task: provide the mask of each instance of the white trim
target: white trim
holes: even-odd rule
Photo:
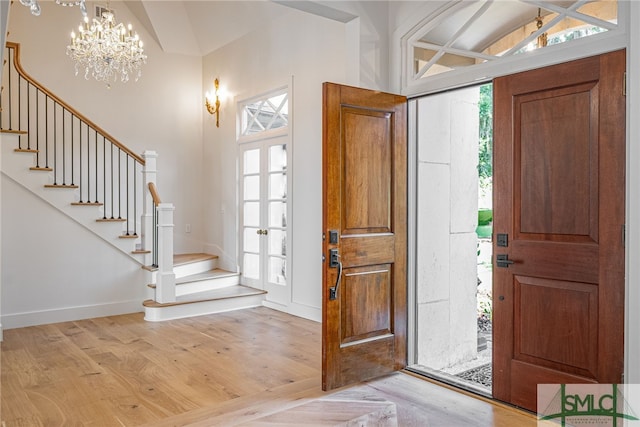
[[[237,193],[238,215],[236,220],[237,228],[236,233],[238,241],[237,248],[237,262],[240,267],[243,262],[243,219],[244,211],[243,206],[242,155],[249,143],[261,144],[273,139],[280,138],[285,140],[287,159],[286,177],[287,185],[286,210],[287,216],[286,239],[287,249],[285,258],[287,283],[286,307],[290,307],[293,303],[293,215],[293,150],[294,84],[294,76],[290,76],[286,84],[277,87],[271,90],[264,91],[257,95],[243,97],[236,101],[237,109],[237,152],[236,156],[237,178]],[[250,135],[242,135],[242,113],[243,105],[260,99],[268,98],[286,92],[288,105],[288,121],[287,126]],[[242,275],[239,282],[252,287],[252,283],[246,282]],[[268,278],[264,276],[261,289],[264,289]],[[278,303],[274,303],[274,310],[282,306]],[[238,271],[242,272],[242,268],[238,267]],[[289,312],[289,308],[281,311]],[[264,298],[269,298],[269,294]]]
[[[408,97],[414,97],[456,88],[506,75],[570,61],[625,48],[627,44],[627,24],[629,1],[618,1],[618,29],[594,35],[567,43],[547,47],[543,49],[508,57],[502,57],[483,63],[416,80],[409,78],[411,70],[413,58],[408,46],[424,32],[424,28],[432,28],[430,21],[437,21],[463,6],[464,1],[448,4],[431,13],[425,18],[416,20],[412,27],[409,22],[394,33],[391,45],[393,50],[392,55],[400,66],[400,75],[394,74],[392,84],[394,90]]]
[[[625,383],[640,383],[640,330],[640,311],[638,307],[640,300],[640,250],[640,147],[638,143],[640,136],[640,124],[638,120],[640,109],[638,102],[640,98],[640,88],[637,77],[640,72],[640,59],[637,54],[640,44],[640,26],[631,24],[628,31],[627,68],[627,118],[626,201],[626,257],[625,261],[626,277],[625,300]],[[640,3],[632,1],[629,6],[628,16],[629,22],[640,22]]]
[[[616,34],[602,33],[568,43],[551,46],[524,54],[513,56],[497,61],[488,62],[471,67],[456,70],[429,77],[402,89],[402,95],[414,97],[465,86],[494,79],[494,78],[552,65],[563,63],[625,48],[627,43],[625,34]]]
[[[407,165],[408,169],[407,184],[407,245],[408,249],[407,258],[407,339],[407,366],[416,365],[418,360],[417,349],[417,335],[418,331],[417,322],[417,284],[416,280],[417,270],[417,243],[416,241],[417,233],[417,124],[418,102],[415,100],[409,100],[408,105]]]
[[[313,321],[318,322],[322,322],[322,310],[319,308],[297,303],[292,303],[287,306],[271,302],[264,300],[263,304],[265,307],[284,312],[295,316],[304,318]]]
[[[101,304],[80,306],[38,311],[8,314],[2,315],[2,328],[9,329],[46,324],[109,316],[135,313],[143,311],[142,301],[138,300],[125,301]]]
[[[237,135],[237,143],[241,144],[270,138],[285,135],[289,132],[289,128],[291,123],[291,114],[292,76],[287,85],[281,86],[254,96],[244,99],[236,101],[237,111],[237,127],[238,131]],[[255,102],[255,101],[266,100],[281,94],[287,94],[288,112],[288,119],[287,126],[261,131],[254,134],[247,135],[243,135],[243,123],[244,107],[248,104]]]

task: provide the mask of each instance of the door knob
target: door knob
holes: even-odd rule
[[[496,260],[497,267],[506,268],[510,267],[508,266],[515,263],[514,262],[514,261],[508,259],[508,255],[504,254],[498,254]]]

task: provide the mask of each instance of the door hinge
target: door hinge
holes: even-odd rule
[[[625,96],[627,95],[627,74],[628,73],[624,72],[623,77],[622,91],[622,95]]]
[[[626,224],[623,224],[622,227],[622,246],[625,247],[626,245]]]

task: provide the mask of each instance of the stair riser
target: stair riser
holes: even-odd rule
[[[180,284],[176,285],[176,296],[180,296],[200,292],[211,290],[219,289],[240,284],[239,275],[233,275],[224,277],[216,278]]]
[[[197,274],[209,271],[217,267],[217,259],[209,259],[207,260],[199,261],[186,264],[180,265],[174,267],[174,272],[176,279],[191,275]]]
[[[255,295],[200,302],[157,308],[153,308],[145,307],[145,320],[150,321],[162,321],[211,314],[259,306],[261,306],[264,299],[264,295]]]

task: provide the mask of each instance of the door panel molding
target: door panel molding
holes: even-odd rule
[[[323,251],[325,258],[323,270],[323,389],[328,390],[395,371],[406,367],[407,293],[406,273],[407,170],[406,97],[329,83],[324,83],[323,88]]]
[[[622,378],[624,359],[624,244],[621,236],[625,218],[625,102],[623,91],[626,54],[624,50],[495,79],[494,87],[494,232],[509,234],[509,247],[494,246],[494,254],[505,254],[513,263],[504,268],[494,264],[493,363],[493,397],[536,411],[536,386],[540,383],[594,382],[619,383]]]

